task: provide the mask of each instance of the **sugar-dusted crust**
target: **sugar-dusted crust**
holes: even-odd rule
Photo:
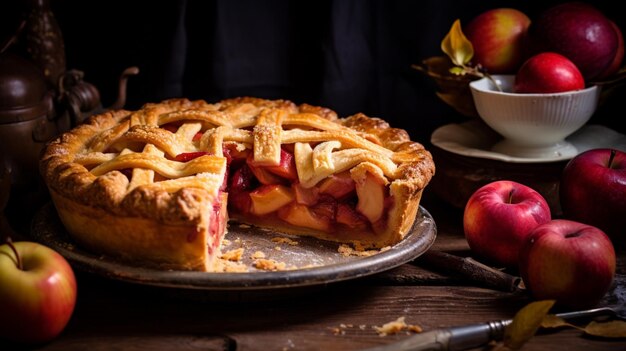
[[[282,144],[309,143],[315,147],[314,161],[330,167],[322,172],[313,169],[305,180],[299,173],[301,183],[313,185],[328,174],[348,168],[355,178],[366,174],[374,174],[388,185],[388,191],[393,203],[387,207],[386,224],[371,233],[329,233],[298,228],[304,234],[341,242],[357,242],[363,246],[379,248],[395,244],[403,238],[414,223],[422,193],[434,174],[435,168],[431,154],[419,143],[411,141],[406,131],[390,127],[385,121],[360,114],[341,119],[330,109],[304,104],[298,105],[286,100],[267,100],[249,97],[240,97],[209,104],[201,100],[173,99],[146,105],[137,111],[112,111],[95,116],[48,144],[41,156],[40,169],[62,221],[76,241],[93,251],[123,257],[152,267],[187,270],[211,270],[212,261],[217,254],[224,233],[218,220],[227,218],[222,182],[227,171],[227,159],[221,155],[223,143],[235,143],[239,149],[251,149],[258,164],[277,164]],[[176,155],[200,152],[204,155],[187,162],[177,162]],[[276,228],[287,229],[285,224],[270,220],[252,222]],[[165,126],[175,124],[178,131],[170,132]],[[201,139],[190,140],[200,129],[202,133]],[[318,152],[317,146],[326,145],[325,153]],[[312,167],[299,160],[301,167]]]

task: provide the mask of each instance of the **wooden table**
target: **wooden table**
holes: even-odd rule
[[[374,328],[405,316],[405,323],[419,326],[424,330],[512,318],[518,310],[530,301],[524,292],[498,291],[454,273],[446,273],[423,262],[424,256],[389,271],[359,279],[302,289],[278,290],[260,294],[231,293],[225,294],[199,293],[189,294],[170,289],[139,285],[109,279],[78,271],[78,301],[72,318],[61,336],[50,343],[36,348],[42,350],[238,350],[314,350],[335,351],[360,350],[401,340],[414,333],[408,331],[381,337]],[[421,203],[431,213],[437,224],[437,238],[432,248],[464,257],[471,255],[461,229],[462,211],[427,193]],[[542,332],[527,343],[522,350],[626,350],[626,340],[593,339],[574,329],[561,329],[556,331]],[[622,297],[626,288],[626,255],[620,251],[617,280]],[[0,343],[0,349],[5,350],[6,343]]]

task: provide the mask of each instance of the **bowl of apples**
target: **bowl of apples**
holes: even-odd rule
[[[624,54],[624,38],[620,27],[607,15],[591,4],[582,2],[567,2],[544,8],[532,17],[517,9],[508,7],[491,8],[472,18],[462,26],[460,19],[456,20],[441,43],[441,49],[446,55],[425,60],[422,66],[413,65],[426,73],[437,82],[437,95],[445,102],[468,115],[467,111],[475,111],[476,117],[488,118],[488,124],[508,140],[497,147],[499,151],[516,156],[537,155],[541,156],[548,152],[544,146],[564,139],[559,134],[567,133],[578,124],[574,121],[552,121],[560,126],[545,131],[538,126],[530,130],[520,130],[520,122],[505,121],[501,113],[522,113],[520,109],[533,106],[533,112],[543,113],[546,108],[556,108],[557,100],[564,101],[572,98],[572,104],[577,103],[583,94],[593,100],[595,95],[603,94],[599,102],[603,103],[621,80],[626,79],[626,68],[623,64]],[[521,103],[522,98],[507,96],[489,97],[489,102],[478,111],[476,91],[496,95],[495,89],[499,84],[488,76],[503,75],[518,75],[522,65],[530,56],[547,52],[560,54],[570,60],[581,71],[583,88],[571,88],[577,91],[570,96],[550,97],[550,107],[538,106],[544,103],[518,106],[510,103]],[[485,116],[489,109],[502,105],[495,101],[505,100],[510,111],[496,111],[501,114],[493,120]],[[550,88],[562,86],[564,76],[553,80],[539,79],[534,82],[535,86],[540,84]],[[564,93],[563,89],[526,90],[526,94]],[[530,137],[543,139],[534,141],[534,145],[545,144],[536,151],[528,150]],[[589,111],[575,111],[579,123]],[[537,101],[538,96],[524,96],[526,100]],[[514,83],[502,82],[503,86],[512,88]],[[464,85],[474,85],[476,89],[464,89]],[[573,154],[570,146],[562,152]],[[594,110],[594,102],[585,106]],[[520,93],[509,89],[503,93]],[[514,139],[516,145],[507,147]],[[604,87],[601,92],[595,85]],[[518,140],[521,135],[527,136],[522,140]],[[479,81],[476,77],[487,78]],[[504,80],[513,78],[499,77]]]
[[[600,97],[601,89],[599,85],[586,85],[584,78],[576,66],[564,56],[550,52],[544,52],[531,57],[522,65],[515,75],[498,75],[488,76],[470,83],[470,87],[476,108],[482,120],[492,129],[502,136],[502,140],[493,145],[492,151],[517,157],[535,158],[558,157],[573,157],[579,150],[565,139],[587,123],[596,110]]]

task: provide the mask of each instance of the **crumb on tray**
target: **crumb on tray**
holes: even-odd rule
[[[231,250],[224,253],[219,257],[221,258],[228,261],[241,261],[244,252],[244,248],[240,248],[232,250]]]
[[[255,251],[251,256],[252,259],[261,259],[266,257],[265,253],[261,251]]]
[[[235,262],[226,260],[221,258],[221,257],[215,261],[213,265],[213,272],[232,273],[243,273],[249,271],[248,267],[244,264],[240,262]]]
[[[264,270],[275,271],[282,270],[286,270],[286,263],[282,262],[278,262],[274,260],[261,258],[259,259],[258,259],[253,262],[253,266],[258,269]]]
[[[364,257],[371,256],[380,252],[386,251],[391,247],[386,247],[379,249],[373,249],[369,250],[365,249],[362,245],[355,243],[353,248],[347,244],[341,244],[338,248],[338,252],[344,256],[355,256]]]
[[[297,245],[299,245],[299,242],[289,238],[285,237],[275,237],[271,239],[272,242],[279,243],[283,243],[294,246]]]

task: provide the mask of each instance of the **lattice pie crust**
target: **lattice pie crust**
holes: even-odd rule
[[[414,223],[422,193],[434,174],[435,168],[431,155],[421,144],[410,140],[406,131],[390,127],[385,121],[360,114],[341,119],[330,109],[285,101],[243,97],[224,100],[213,104],[200,100],[174,99],[147,104],[137,111],[118,110],[97,115],[48,144],[41,158],[40,169],[61,220],[77,243],[94,252],[110,255],[142,265],[162,269],[212,271],[230,217],[238,221],[282,231],[345,243],[357,243],[364,247],[379,248],[397,243],[404,237]]]

